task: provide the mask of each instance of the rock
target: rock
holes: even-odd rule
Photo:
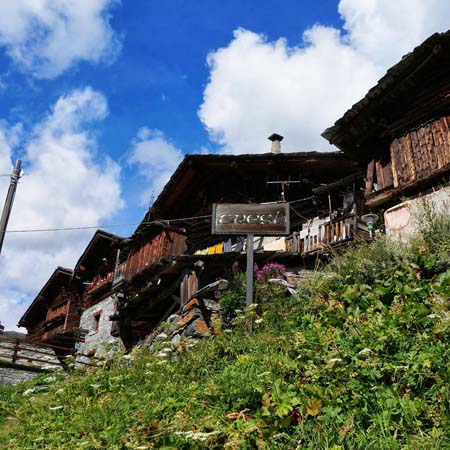
[[[177,348],[179,345],[181,341],[181,336],[179,334],[175,334],[172,338],[172,340],[171,341],[175,348]]]
[[[270,279],[268,280],[270,283],[279,284],[286,288],[292,295],[297,293],[297,290],[295,289],[295,285],[283,279],[273,278],[275,279]]]
[[[204,305],[206,309],[212,312],[219,312],[221,309],[219,302],[212,300],[204,299]]]
[[[186,329],[185,336],[183,337],[190,338],[200,338],[210,336],[210,332],[209,328],[204,320],[200,318],[199,318],[192,322]]]

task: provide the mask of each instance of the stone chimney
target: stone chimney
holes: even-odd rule
[[[271,149],[272,154],[277,154],[281,153],[281,142],[284,138],[284,137],[276,133],[273,133],[272,135],[267,138],[272,142]]]

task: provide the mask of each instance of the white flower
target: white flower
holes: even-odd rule
[[[98,388],[102,386],[99,384],[90,384],[91,387],[96,388]]]
[[[161,333],[156,336],[156,339],[165,339],[169,336],[165,333],[163,332]]]
[[[217,431],[213,431],[208,433],[204,432],[195,432],[191,431],[185,432],[179,431],[174,433],[177,435],[182,435],[189,439],[200,441],[206,441],[209,437],[217,434],[221,432]]]
[[[359,353],[358,351],[358,355],[366,355],[372,352],[371,349],[367,348],[362,349]]]
[[[255,324],[259,324],[263,322],[263,320],[264,319],[260,318],[255,320]]]
[[[166,347],[162,349],[162,353],[163,352],[167,353],[172,351],[172,348],[168,347]]]
[[[48,377],[46,377],[43,381],[46,383],[50,383],[56,381],[56,377],[50,376]]]
[[[340,358],[331,358],[328,362],[328,363],[332,363],[333,364],[338,362],[342,362],[342,359]]]
[[[166,364],[167,362],[167,360],[162,360],[157,363],[159,365]]]
[[[29,389],[28,389],[24,391],[22,395],[25,396],[27,396],[35,392],[33,388]]]
[[[55,390],[55,395],[58,395],[64,393],[64,389],[62,388],[58,389],[56,392]]]
[[[426,316],[429,318],[441,318],[441,316],[437,314],[433,313]]]
[[[50,407],[49,409],[53,411],[62,409],[65,407],[61,405],[61,406]]]
[[[157,356],[163,358],[167,357],[167,353],[166,353],[163,351],[162,351],[158,353]]]

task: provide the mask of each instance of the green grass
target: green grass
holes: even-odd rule
[[[291,298],[276,288],[260,284],[257,289],[261,306],[237,314],[223,335],[201,341],[188,351],[166,356],[136,350],[128,359],[118,355],[107,368],[88,373],[75,371],[66,378],[56,375],[0,391],[1,441],[5,449],[111,449],[333,449],[446,449],[450,440],[450,269],[441,250],[450,240],[440,237],[439,249],[431,249],[426,243],[398,252],[381,239],[337,257],[332,264]],[[254,333],[248,334],[248,321],[254,322]]]

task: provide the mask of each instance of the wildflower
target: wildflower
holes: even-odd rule
[[[50,407],[49,409],[53,411],[62,409],[65,407],[61,405],[60,406]]]
[[[340,362],[344,361],[340,358],[332,358],[327,362],[332,364]]]
[[[441,316],[437,314],[433,313],[426,316],[429,318],[441,318]]]
[[[178,431],[174,433],[177,435],[185,436],[186,438],[198,441],[206,441],[209,437],[217,434],[221,432],[219,431],[213,431],[208,433],[204,432],[198,432],[188,431],[186,432]]]
[[[64,390],[65,389],[61,388],[56,391],[55,392],[56,395],[60,395],[60,394],[64,393]]]
[[[359,353],[358,351],[358,355],[366,355],[372,352],[371,349],[367,348],[362,349]]]
[[[156,339],[158,339],[162,340],[167,338],[169,336],[165,333],[163,332],[159,334],[156,337]]]
[[[46,383],[51,383],[55,381],[56,381],[56,377],[50,376],[48,377],[46,377],[43,381]]]
[[[256,319],[254,322],[256,323],[254,324],[259,324],[263,322],[265,320],[261,318]]]
[[[25,390],[22,395],[25,396],[27,396],[35,392],[33,388],[31,388],[26,390]]]
[[[167,357],[167,353],[163,351],[162,351],[158,353],[157,356],[163,358]]]
[[[167,362],[167,360],[162,360],[157,363],[159,365],[166,364]]]

